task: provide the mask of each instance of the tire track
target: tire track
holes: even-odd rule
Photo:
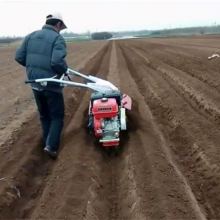
[[[126,65],[128,66],[130,78],[132,76],[133,81],[132,86],[129,86],[129,90],[134,89],[138,95],[133,99],[137,100],[139,104],[139,109],[137,116],[143,123],[142,128],[138,133],[142,140],[142,144],[137,144],[139,152],[135,159],[139,162],[141,167],[144,167],[144,171],[142,174],[142,179],[139,183],[145,183],[146,187],[137,189],[137,191],[142,194],[140,203],[142,213],[148,218],[155,219],[190,219],[188,218],[197,219],[204,219],[201,211],[197,203],[190,196],[186,184],[176,171],[179,171],[173,160],[169,154],[167,143],[164,143],[164,139],[162,134],[159,130],[152,117],[151,117],[151,112],[146,101],[146,98],[148,94],[148,88],[146,85],[146,79],[143,74],[146,70],[138,57],[130,52],[120,43],[120,47],[125,58]],[[138,140],[138,137],[133,134],[132,135],[133,140]],[[139,160],[140,156],[143,157],[144,154],[147,158]],[[127,73],[125,78],[128,78]],[[145,151],[140,151],[141,148]],[[140,168],[135,170],[140,170]]]
[[[190,184],[198,202],[203,205],[206,211],[206,217],[209,219],[220,217],[217,210],[219,210],[219,197],[215,195],[219,193],[219,163],[220,165],[217,146],[219,142],[217,132],[213,127],[212,129],[210,122],[206,121],[188,106],[178,93],[164,80],[160,73],[154,69],[149,68],[148,62],[146,61],[136,53],[135,58],[136,56],[137,65],[142,67],[145,71],[147,80],[145,81],[148,92],[147,93],[147,101],[155,116],[158,120],[158,123],[162,124],[162,129],[170,143],[172,151],[182,171],[185,175]],[[204,129],[206,130],[210,128],[215,132],[216,136],[211,133],[204,133]],[[127,49],[126,54],[132,53],[134,57],[134,51]],[[144,72],[137,67],[136,71]],[[135,71],[133,66],[133,71]]]
[[[88,210],[84,219],[133,219],[139,218],[143,219],[140,213],[139,199],[136,194],[136,184],[134,180],[133,173],[130,169],[131,169],[130,159],[125,150],[125,155],[121,154],[116,158],[112,158],[107,156],[106,152],[104,153],[102,158],[96,162],[100,168],[100,172],[96,179],[94,178],[93,184],[90,189],[91,194],[87,208]],[[113,41],[113,45],[110,64],[107,79],[120,88],[121,84],[119,76],[119,72],[118,65],[121,61],[119,61],[117,55],[116,51],[117,45]],[[129,137],[122,133],[122,139],[121,146],[122,148],[126,146],[128,142]]]

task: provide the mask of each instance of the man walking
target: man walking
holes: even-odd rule
[[[27,35],[19,49],[16,52],[15,59],[18,63],[26,68],[26,72],[28,80],[57,76],[58,78],[67,71],[68,67],[65,58],[67,54],[65,39],[60,35],[60,31],[67,28],[63,21],[62,16],[58,13],[47,15],[46,20],[46,24],[39,30]],[[60,142],[61,133],[63,128],[64,112],[64,100],[63,98],[62,87],[58,86],[42,86],[36,83],[31,85],[32,89],[38,109],[43,132],[44,146],[45,146],[44,151],[49,154],[53,159],[57,158]]]

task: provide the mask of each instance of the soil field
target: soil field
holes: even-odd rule
[[[68,48],[68,63],[70,67],[84,73],[107,79],[131,97],[133,101],[133,107],[128,116],[130,121],[128,133],[122,136],[121,145],[123,150],[118,157],[110,157],[99,148],[93,136],[89,135],[86,130],[86,117],[91,91],[75,88],[66,88],[64,92],[66,109],[65,124],[62,136],[61,147],[58,160],[54,161],[44,155],[41,143],[41,130],[34,100],[29,86],[24,84],[26,70],[14,62],[14,54],[17,46],[0,48],[0,72],[1,76],[0,89],[0,219],[127,219],[168,219],[199,219],[203,220],[220,219],[220,64],[219,57],[209,61],[207,57],[220,51],[220,38],[215,36],[195,38],[173,38],[124,40],[76,43],[67,44]]]

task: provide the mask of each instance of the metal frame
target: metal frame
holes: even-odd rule
[[[68,86],[79,87],[90,89],[97,92],[105,93],[105,91],[110,90],[118,90],[118,88],[108,81],[89,75],[88,76],[76,71],[71,69],[67,69],[67,71],[65,74],[64,73],[60,79],[55,79],[56,76],[49,78],[45,78],[33,80],[26,80],[25,83],[39,83],[43,86],[47,86],[47,83],[50,82],[58,83],[62,87]],[[71,80],[73,80],[71,76],[76,76],[81,77],[90,81],[91,82],[86,83],[86,84],[74,82]],[[65,77],[69,78],[67,79],[69,80],[65,80]]]

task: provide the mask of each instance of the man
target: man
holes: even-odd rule
[[[33,79],[46,78],[56,76],[59,78],[62,74],[66,73],[68,67],[65,58],[67,54],[65,39],[60,35],[60,31],[67,28],[63,21],[62,16],[58,13],[47,15],[46,19],[46,23],[41,30],[38,30],[28,35],[23,42],[20,48],[16,52],[15,59],[18,63],[26,68],[26,73],[29,80]],[[49,154],[53,159],[57,158],[60,142],[61,133],[63,128],[64,112],[64,101],[62,91],[62,87],[58,86],[42,86],[36,83],[31,85],[32,89],[38,109],[43,132],[44,146],[45,146],[44,151]]]

